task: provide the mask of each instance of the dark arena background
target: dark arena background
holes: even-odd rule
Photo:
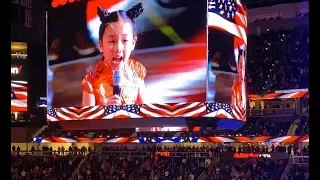
[[[87,179],[159,180],[166,179],[196,179],[203,180],[216,179],[309,179],[309,1],[219,0],[200,0],[196,2],[189,0],[79,0],[71,1],[51,0],[40,3],[34,0],[21,1],[17,0],[10,5],[17,11],[12,20],[11,67],[11,143],[12,179],[30,178]],[[112,77],[113,67],[101,52],[106,50],[104,42],[99,42],[99,27],[104,18],[108,20],[115,10],[131,11],[135,16],[134,22],[137,33],[137,38],[132,49],[125,42],[131,40],[113,40],[107,42],[110,49],[121,48],[130,55],[130,60],[121,62],[125,64],[120,73],[127,73],[125,84],[120,86],[121,103],[113,104],[107,101],[113,97],[116,80]],[[141,74],[134,69],[132,77],[128,75],[129,70],[124,68],[132,59],[143,67],[143,78],[139,79]],[[112,21],[105,24],[105,32],[115,33],[108,37],[116,38],[117,23]],[[91,94],[95,101],[89,104],[84,103],[86,94]],[[102,18],[97,15],[98,8],[105,10]],[[140,2],[142,7],[130,9]],[[133,94],[138,94],[133,101],[129,101]],[[121,33],[129,33],[123,29]]]

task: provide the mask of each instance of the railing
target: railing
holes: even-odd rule
[[[35,138],[39,136],[37,135],[40,135],[47,127],[48,129],[48,125],[45,125],[41,127],[32,137]]]
[[[295,134],[295,132],[298,126],[296,123],[297,122],[293,122],[290,126],[288,132],[287,131],[287,136],[294,136]]]
[[[70,154],[76,155],[80,154],[85,155],[89,152],[77,151],[59,151],[61,152],[53,151],[43,151],[37,150],[35,151],[11,151],[11,154],[14,155],[22,155],[41,156],[52,156],[53,154],[54,153],[61,156],[66,156]],[[91,151],[88,153],[94,153],[102,156],[106,155],[123,156],[140,157],[144,156],[145,157],[151,157],[153,153],[152,152],[144,151]]]
[[[112,155],[118,157],[122,156],[127,157],[125,156],[136,157],[151,157],[153,153],[152,152],[142,151],[93,151],[90,153],[95,153],[101,156],[108,155]]]
[[[295,113],[295,109],[293,108],[272,108],[270,109],[247,109],[247,115],[250,116],[281,116],[291,116]]]
[[[39,150],[35,151],[11,151],[11,154],[14,155],[22,155],[39,156],[51,156],[55,153],[60,156],[67,156],[71,154],[76,155],[80,154],[85,155],[85,153],[80,151],[66,151],[58,153],[57,151],[42,151]]]
[[[281,17],[281,13],[270,13],[272,14],[268,14],[258,15],[248,18],[249,22],[252,22],[256,20],[257,19],[264,19],[265,18],[266,19],[273,18],[271,17],[275,18],[279,16]]]
[[[293,164],[309,164],[309,156],[294,156],[293,159]]]
[[[288,163],[281,177],[281,180],[285,180],[288,174],[288,170],[292,167],[293,163],[293,159],[289,158],[288,161]]]
[[[84,162],[86,161],[87,157],[84,157],[80,162],[77,167],[74,171],[69,179],[70,180],[75,179],[79,172],[79,169]]]
[[[204,170],[200,175],[197,180],[205,180],[207,178],[207,174]]]
[[[27,56],[29,55],[25,54],[11,54],[11,58],[14,59],[27,59]]]
[[[185,155],[189,157],[204,158],[208,157],[210,153],[208,152],[157,152],[155,153],[166,157],[180,157]]]

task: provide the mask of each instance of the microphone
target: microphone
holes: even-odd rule
[[[113,95],[117,95],[120,96],[121,90],[121,81],[122,77],[121,72],[122,71],[117,70],[113,71]]]

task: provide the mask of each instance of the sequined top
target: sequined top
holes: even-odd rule
[[[107,99],[113,95],[113,72],[111,66],[106,66],[104,62],[101,60],[92,71],[88,72],[85,76],[82,81],[82,86],[83,90],[89,93],[93,93],[95,97],[95,105],[103,105],[107,103]],[[135,104],[137,100],[138,96],[139,88],[143,83],[146,75],[146,68],[139,62],[129,58],[128,62],[123,66],[122,70],[123,76],[120,95],[123,99],[122,104]]]

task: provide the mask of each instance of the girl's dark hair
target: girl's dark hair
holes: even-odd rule
[[[119,19],[122,19],[128,22],[132,25],[132,28],[134,36],[138,35],[137,34],[137,31],[135,23],[135,21],[134,21],[143,11],[142,3],[138,3],[138,4],[134,6],[130,9],[127,11],[120,10],[112,12],[109,13],[108,11],[103,9],[100,7],[98,7],[97,12],[101,22],[101,24],[99,28],[99,40],[102,40],[103,35],[107,24],[119,21]]]

